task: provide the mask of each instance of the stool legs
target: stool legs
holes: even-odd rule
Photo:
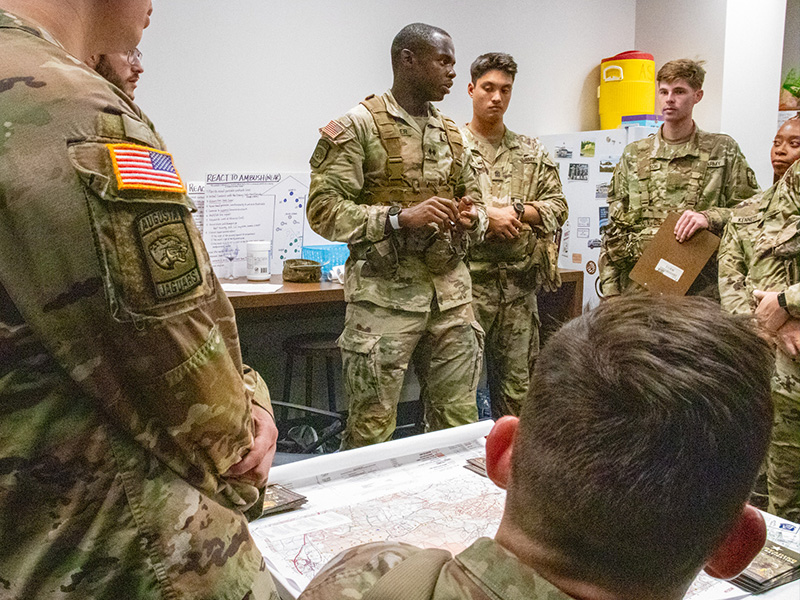
[[[333,412],[337,412],[335,393],[334,370],[333,360],[327,356],[325,360],[326,364],[326,369],[329,411]]]
[[[305,389],[306,387],[305,396],[305,400],[306,406],[311,406],[313,395],[313,356],[307,355],[305,363]]]
[[[283,401],[285,404],[289,404],[291,399],[291,385],[293,366],[293,356],[290,352],[287,356],[287,360],[285,370],[283,390]],[[281,411],[280,419],[286,420],[288,413],[288,407],[284,406]]]
[[[284,342],[284,350],[286,354],[286,360],[282,396],[282,402],[286,405],[292,405],[292,382],[294,362],[296,358],[304,359],[305,395],[305,406],[314,407],[314,360],[325,358],[325,364],[329,412],[337,412],[336,388],[334,372],[336,368],[335,362],[340,358],[340,353],[335,336],[331,334],[305,334],[288,338]],[[287,417],[289,412],[288,406],[282,406],[280,416],[284,421]]]

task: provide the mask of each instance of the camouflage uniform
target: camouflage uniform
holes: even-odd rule
[[[465,126],[461,129],[466,146],[470,149],[479,174],[484,200],[488,206],[499,208],[507,207],[519,200],[536,208],[543,221],[533,230],[525,223],[516,240],[487,240],[470,249],[469,263],[473,289],[473,308],[478,321],[486,333],[486,350],[487,370],[493,419],[506,414],[518,414],[528,391],[530,366],[539,350],[538,316],[536,292],[542,286],[553,290],[560,285],[554,236],[566,219],[568,211],[557,167],[539,141],[506,130],[500,145],[496,150]]]
[[[787,290],[787,307],[794,318],[800,317],[800,246],[798,232],[800,221],[800,179],[796,164],[783,181],[766,191],[740,204],[734,209],[719,250],[719,284],[722,307],[733,313],[750,314],[757,306],[753,293],[755,289],[770,291]],[[776,371],[772,381],[772,392],[775,411],[774,427],[767,459],[767,484],[769,496],[769,512],[796,522],[800,519],[800,365],[781,349],[779,344],[776,355]]]
[[[475,397],[482,350],[482,331],[472,315],[470,278],[466,265],[456,253],[449,261],[445,251],[452,245],[438,237],[435,228],[385,232],[390,205],[411,206],[436,195],[451,198],[468,196],[475,201],[479,216],[475,229],[464,236],[477,241],[486,229],[486,215],[475,173],[456,126],[431,105],[424,129],[387,92],[378,98],[373,96],[321,130],[322,136],[311,159],[311,183],[307,212],[310,227],[327,239],[350,243],[351,254],[345,266],[345,298],[348,303],[345,328],[339,342],[343,354],[344,378],[351,409],[342,448],[351,448],[389,440],[396,425],[396,414],[404,373],[413,357],[426,408],[426,428],[430,430],[465,424],[477,420]],[[444,244],[431,246],[431,240],[441,240]],[[377,123],[381,124],[384,139],[379,135]]]
[[[430,600],[566,600],[571,598],[539,575],[492,539],[480,538],[468,548],[443,565]],[[344,551],[326,565],[309,584],[298,600],[360,600],[385,574],[421,550],[408,544],[378,542],[363,545]],[[399,585],[395,597],[407,597],[404,588],[414,587],[413,573],[406,573]]]
[[[706,133],[697,127],[690,140],[682,144],[669,144],[663,139],[662,131],[627,146],[613,174],[608,193],[609,222],[603,233],[599,275],[602,293],[609,296],[641,288],[629,278],[629,273],[669,212],[700,211],[708,218],[710,232],[720,235],[735,203],[752,196],[759,190],[754,176],[736,142],[727,135]],[[687,293],[718,298],[716,260],[711,259]]]
[[[123,93],[64,51],[48,33],[0,10],[0,43],[4,58],[0,71],[0,271],[0,496],[0,598],[141,598],[208,599],[278,598],[259,551],[250,536],[244,511],[258,512],[259,490],[246,482],[221,476],[248,451],[253,433],[251,401],[269,406],[267,387],[256,373],[242,366],[233,312],[211,269],[202,241],[190,218],[188,197],[178,191],[123,190],[114,173],[108,143],[163,147],[152,126]]]

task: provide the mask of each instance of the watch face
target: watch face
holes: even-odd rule
[[[394,205],[389,208],[388,215],[390,216],[394,216],[398,215],[401,211],[402,209],[400,206]]]
[[[524,205],[523,203],[519,201],[514,201],[513,206],[516,211],[521,216],[524,212]]]

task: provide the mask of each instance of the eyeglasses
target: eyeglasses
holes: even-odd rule
[[[136,66],[137,64],[141,66],[142,53],[136,48],[127,53],[127,59],[128,63],[132,66]]]

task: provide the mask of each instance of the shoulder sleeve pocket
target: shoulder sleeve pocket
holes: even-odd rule
[[[215,293],[215,280],[203,242],[190,216],[191,205],[168,153],[129,143],[110,144],[95,142],[82,142],[69,145],[69,157],[84,186],[106,293],[112,316],[119,321],[138,321],[163,318],[190,310]]]

